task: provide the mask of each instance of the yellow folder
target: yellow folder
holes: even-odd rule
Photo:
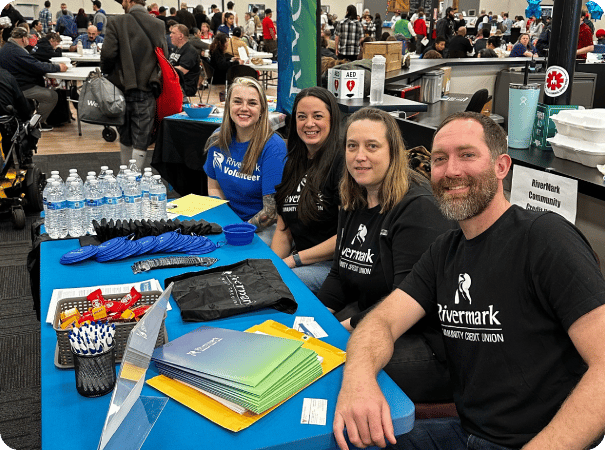
[[[236,432],[246,428],[275,409],[289,399],[287,399],[261,414],[256,414],[249,412],[239,414],[195,389],[188,386],[178,381],[165,376],[160,375],[146,381],[149,385],[207,418],[213,422],[231,431]],[[304,341],[303,347],[315,351],[323,360],[321,364],[322,368],[322,376],[345,362],[346,358],[345,352],[331,345],[274,321],[270,320],[254,326],[245,331],[253,333],[258,332],[289,339]]]

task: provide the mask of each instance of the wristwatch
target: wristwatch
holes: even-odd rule
[[[296,267],[301,267],[304,265],[301,260],[300,255],[299,257],[298,251],[294,251],[292,254],[293,259]]]

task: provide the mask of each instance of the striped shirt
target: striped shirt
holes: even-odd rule
[[[52,23],[52,14],[48,8],[43,8],[39,13],[39,21],[42,25],[43,29],[43,33],[46,34],[50,31],[51,31]]]

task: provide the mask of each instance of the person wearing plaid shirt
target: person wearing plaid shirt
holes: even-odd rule
[[[49,31],[52,31],[52,14],[49,9],[51,5],[50,1],[47,0],[44,4],[45,8],[39,12],[39,21],[42,25],[42,31],[45,36]]]
[[[364,34],[362,25],[357,19],[357,11],[355,5],[349,5],[347,8],[347,13],[344,20],[338,23],[335,28],[335,52],[339,60],[340,59],[347,59],[351,61],[356,60],[360,49],[360,42]]]

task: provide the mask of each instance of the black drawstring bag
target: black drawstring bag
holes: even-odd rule
[[[182,320],[191,322],[208,321],[231,316],[270,307],[289,314],[295,313],[298,306],[292,294],[282,279],[271,260],[267,259],[248,259],[234,264],[214,268],[198,272],[188,273],[165,279],[165,288],[173,281],[172,295],[180,308]]]

